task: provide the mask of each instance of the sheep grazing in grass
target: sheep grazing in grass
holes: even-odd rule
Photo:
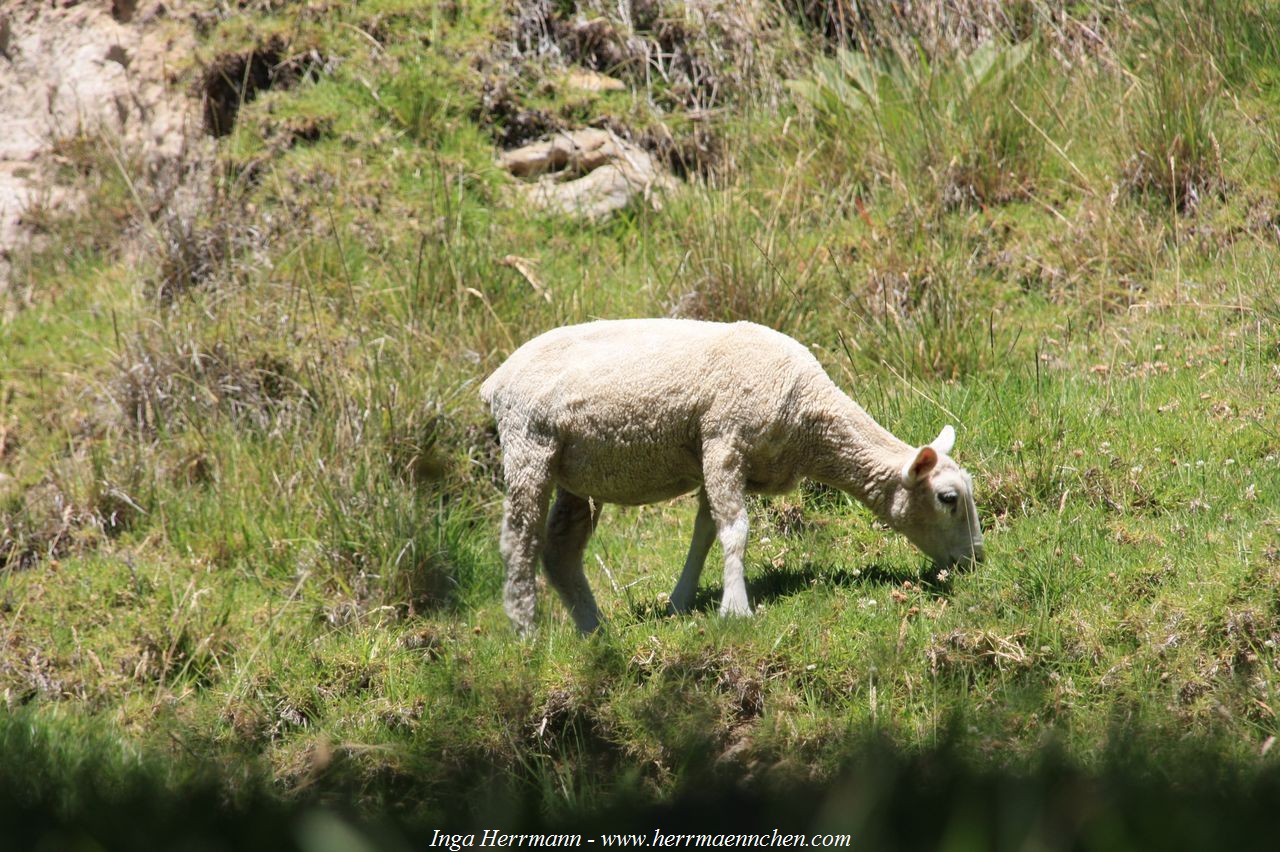
[[[669,601],[675,613],[689,612],[710,545],[718,536],[725,557],[721,615],[751,615],[742,566],[748,535],[746,493],[785,493],[803,476],[849,492],[943,568],[984,556],[970,476],[949,457],[955,431],[948,425],[931,444],[915,448],[893,436],[836,387],[806,347],[779,332],[746,321],[732,324],[673,319],[638,319],[593,322],[550,330],[519,347],[482,385],[481,392],[498,424],[507,489],[499,548],[507,565],[504,605],[517,630],[526,635],[533,628],[538,558],[583,634],[599,626],[599,612],[583,570],[583,552],[604,504],[644,505],[698,490],[699,506],[686,562]]]

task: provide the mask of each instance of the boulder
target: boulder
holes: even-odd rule
[[[601,220],[630,204],[637,196],[660,210],[659,194],[676,186],[674,178],[648,153],[605,129],[586,128],[553,134],[550,138],[503,153],[497,163],[513,176],[527,181],[517,184],[517,192],[525,202],[539,209],[594,221]]]

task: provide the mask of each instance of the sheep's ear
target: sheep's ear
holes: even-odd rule
[[[912,487],[929,474],[938,463],[938,453],[932,446],[927,445],[918,449],[913,459],[904,466],[901,476],[903,484],[908,487]]]
[[[938,437],[933,440],[930,444],[939,454],[949,454],[955,443],[955,429],[949,424],[943,427]]]

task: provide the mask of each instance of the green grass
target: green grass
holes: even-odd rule
[[[65,145],[72,180],[98,203],[70,219],[49,218],[44,246],[19,259],[0,314],[0,692],[34,737],[74,765],[80,748],[213,768],[219,790],[269,790],[286,803],[338,801],[427,824],[480,789],[501,789],[513,808],[551,822],[625,802],[674,802],[703,784],[742,781],[752,792],[833,781],[878,737],[907,762],[949,747],[971,771],[1034,771],[1049,743],[1072,772],[1106,772],[1120,731],[1145,744],[1153,771],[1176,775],[1188,748],[1243,776],[1274,770],[1280,698],[1280,300],[1274,184],[1275,52],[1248,34],[1272,19],[1262,7],[1152,4],[1105,31],[1106,44],[1062,58],[1047,30],[984,54],[926,55],[908,42],[833,55],[785,14],[757,22],[749,71],[725,58],[744,44],[717,24],[688,48],[721,91],[627,65],[628,95],[570,95],[536,81],[564,59],[510,56],[511,21],[504,5],[359,2],[333,12],[337,23],[285,9],[212,20],[202,52],[241,52],[277,36],[326,60],[315,77],[258,94],[220,145],[199,212],[154,218],[145,208],[164,197],[131,162],[85,140]],[[922,557],[848,497],[815,487],[753,504],[747,585],[759,612],[751,620],[719,620],[715,550],[692,616],[663,615],[692,530],[693,500],[606,512],[586,562],[607,626],[581,640],[553,595],[544,594],[535,638],[517,640],[500,608],[500,450],[476,389],[512,348],[545,328],[591,318],[673,314],[768,323],[808,343],[838,383],[899,437],[921,443],[955,423],[958,460],[974,474],[989,559],[979,569],[930,582]],[[565,123],[604,118],[707,159],[658,211],[639,205],[591,226],[518,209],[492,159],[510,114],[485,112],[487,73],[518,79],[510,97]],[[689,32],[657,18],[636,31],[657,44]],[[684,115],[684,105],[717,92],[708,114]],[[503,258],[524,257],[541,291]],[[1170,55],[1199,73],[1168,76]],[[182,790],[185,768],[155,783]],[[102,771],[125,778],[133,756]]]

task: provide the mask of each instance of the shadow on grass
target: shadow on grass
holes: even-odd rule
[[[851,588],[882,585],[897,586],[909,581],[941,595],[950,594],[950,577],[943,583],[931,574],[899,569],[889,569],[876,564],[870,564],[857,568],[836,567],[809,562],[795,565],[785,564],[779,567],[769,567],[748,575],[747,584],[749,597],[753,605],[770,604],[816,588],[829,587]],[[723,592],[723,585],[700,586],[696,593],[693,608],[693,612],[713,614],[718,612]],[[638,622],[657,620],[671,615],[665,603],[647,601],[632,604],[629,617]],[[705,572],[719,568],[709,561]]]

